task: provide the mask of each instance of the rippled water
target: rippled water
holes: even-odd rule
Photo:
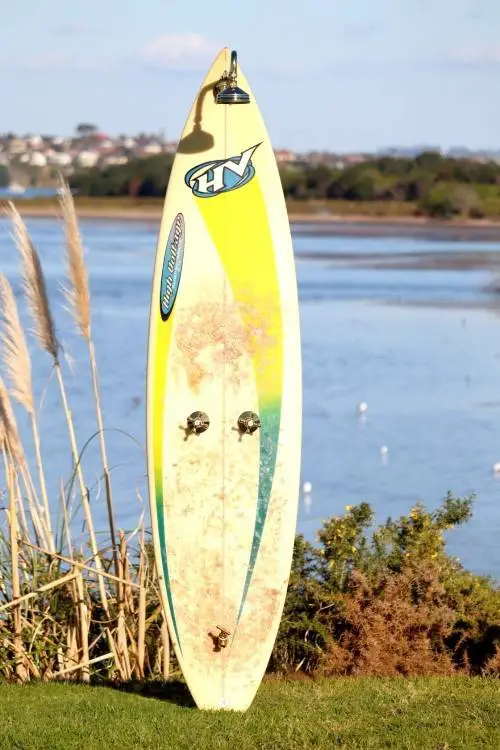
[[[294,233],[301,309],[304,392],[303,480],[313,483],[310,508],[301,500],[298,529],[311,538],[323,518],[343,510],[344,505],[368,500],[375,508],[378,521],[406,512],[418,498],[434,509],[449,490],[459,495],[477,493],[473,522],[450,534],[450,550],[472,569],[500,576],[500,480],[494,477],[492,465],[500,459],[500,316],[487,307],[489,274],[484,271],[371,270],[352,267],[335,259],[338,254],[440,252],[485,250],[500,252],[500,243],[460,243],[410,237],[335,236],[302,227]],[[98,360],[114,492],[118,500],[118,525],[131,529],[143,507],[147,515],[144,440],[144,390],[149,297],[157,229],[156,223],[82,221],[82,229],[90,272],[93,334]],[[63,305],[61,287],[64,277],[62,236],[56,223],[43,218],[28,222],[43,261],[58,328],[76,373],[68,373],[68,388],[81,446],[96,430],[85,350]],[[55,381],[51,376],[48,358],[33,347],[37,394],[42,398],[42,448],[49,470],[49,487],[56,498],[60,477],[70,476],[71,459]],[[20,296],[18,260],[5,222],[0,220],[0,270],[9,276]],[[92,440],[85,452],[86,479],[99,484],[98,442]],[[95,499],[95,513],[103,528],[106,521],[102,497]],[[364,419],[357,415],[357,403],[363,400],[369,405]],[[27,419],[19,412],[20,423],[25,427]]]

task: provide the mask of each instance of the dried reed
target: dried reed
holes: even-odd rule
[[[17,510],[12,466],[8,466],[7,473],[8,490],[10,499],[9,514],[11,557],[11,572],[12,594],[13,601],[19,599],[20,593],[19,563],[18,554],[18,539]],[[19,604],[14,604],[12,608],[13,632],[13,640],[15,659],[15,672],[18,678],[22,681],[26,678],[26,671],[23,656],[21,625],[21,613]]]
[[[14,413],[10,401],[8,392],[3,381],[0,376],[0,445],[4,451],[9,456],[21,475],[27,495],[28,508],[36,536],[42,541],[46,548],[49,548],[49,543],[44,526],[41,519],[40,507],[20,438]]]
[[[88,530],[92,550],[98,571],[102,571],[102,565],[95,536],[94,525],[90,508],[88,492],[84,479],[73,422],[59,359],[59,344],[51,311],[43,272],[39,256],[30,236],[25,223],[13,203],[9,203],[7,211],[13,225],[15,243],[22,259],[23,283],[25,294],[32,316],[38,341],[40,345],[53,359],[69,434],[72,453],[80,486],[83,510]],[[91,310],[85,269],[83,265],[84,282],[79,284],[83,290],[82,295],[87,297],[87,311]],[[106,592],[103,580],[100,576],[99,581],[102,601],[108,616],[109,612]],[[88,332],[90,336],[90,321]]]
[[[23,286],[25,294],[35,327],[35,332],[41,347],[47,351],[57,364],[60,346],[57,336],[48,298],[45,280],[39,256],[32,242],[25,223],[14,205],[11,201],[7,207],[6,212],[12,223],[15,242],[22,259],[23,275]]]
[[[130,563],[130,538],[122,533],[117,547],[114,526],[110,481],[104,441],[95,356],[91,339],[89,287],[78,228],[70,191],[66,185],[61,198],[66,231],[68,264],[71,287],[69,294],[75,318],[89,348],[106,490],[115,575],[107,570],[111,562],[97,545],[90,508],[90,494],[85,484],[60,363],[60,346],[51,312],[41,262],[24,222],[12,204],[8,209],[13,224],[14,236],[22,259],[24,292],[33,318],[36,338],[41,346],[52,358],[57,374],[76,472],[79,480],[87,532],[92,554],[87,559],[77,554],[62,484],[63,519],[59,539],[65,540],[68,556],[55,551],[33,394],[30,357],[11,287],[6,278],[0,275],[0,298],[2,326],[2,361],[10,382],[10,393],[26,410],[31,418],[42,501],[36,491],[6,386],[0,378],[0,447],[7,486],[7,533],[0,527],[0,679],[90,679],[92,673],[125,681],[133,675],[140,678],[169,673],[170,646],[156,584],[154,565],[150,568],[142,527],[138,564]],[[113,599],[112,586],[118,592]]]
[[[43,525],[46,531],[47,539],[51,551],[55,549],[51,525],[51,518],[41,452],[39,432],[34,405],[31,372],[31,362],[23,329],[21,325],[14,295],[11,286],[4,275],[0,273],[0,317],[2,324],[2,330],[0,338],[3,345],[2,350],[2,358],[5,369],[9,377],[11,386],[10,393],[26,410],[30,416],[41,492],[43,503]]]
[[[68,273],[70,286],[66,293],[76,323],[88,346],[100,446],[103,469],[110,534],[116,575],[119,576],[119,564],[112,495],[111,481],[104,434],[104,428],[98,378],[98,372],[93,341],[91,335],[90,291],[82,241],[72,194],[68,185],[61,177],[60,186],[60,203],[64,224]]]

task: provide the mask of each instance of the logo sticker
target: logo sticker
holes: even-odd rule
[[[185,225],[184,218],[182,213],[178,213],[175,218],[168,237],[163,264],[160,291],[160,311],[162,319],[166,321],[171,313],[174,305],[180,281],[183,259],[185,240]]]
[[[189,170],[185,176],[185,183],[192,191],[195,196],[205,198],[211,197],[240,188],[251,180],[255,174],[255,168],[251,160],[254,153],[260,144],[260,142],[235,156],[222,160],[215,160],[198,165]]]

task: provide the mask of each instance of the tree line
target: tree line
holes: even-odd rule
[[[500,164],[493,161],[482,163],[466,159],[451,158],[432,152],[424,152],[413,158],[382,157],[347,166],[321,164],[293,163],[280,166],[280,173],[285,197],[296,201],[319,200],[361,202],[388,202],[411,203],[418,212],[433,216],[452,216],[457,214],[479,218],[486,215],[500,214]],[[73,175],[70,181],[71,187],[80,194],[91,196],[114,196],[159,197],[164,196],[170,174],[173,158],[171,154],[133,160],[123,165],[81,170]]]

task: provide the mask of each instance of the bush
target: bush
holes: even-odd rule
[[[451,198],[452,206],[455,212],[464,218],[482,218],[484,215],[484,211],[481,199],[476,191],[471,187],[464,185],[460,185],[454,189]]]
[[[296,541],[292,571],[283,618],[270,667],[277,671],[300,671],[329,674],[398,675],[449,674],[458,670],[471,674],[500,673],[500,590],[492,580],[467,572],[445,549],[445,532],[471,519],[473,498],[460,499],[448,494],[439,508],[431,513],[418,503],[408,515],[395,520],[389,519],[368,537],[367,532],[373,521],[373,511],[367,503],[347,508],[345,515],[327,520],[318,534],[319,546],[313,546],[299,536]]]
[[[425,214],[435,218],[452,218],[456,213],[456,207],[453,201],[453,189],[449,187],[446,183],[437,183],[425,193],[419,202],[419,209]]]

